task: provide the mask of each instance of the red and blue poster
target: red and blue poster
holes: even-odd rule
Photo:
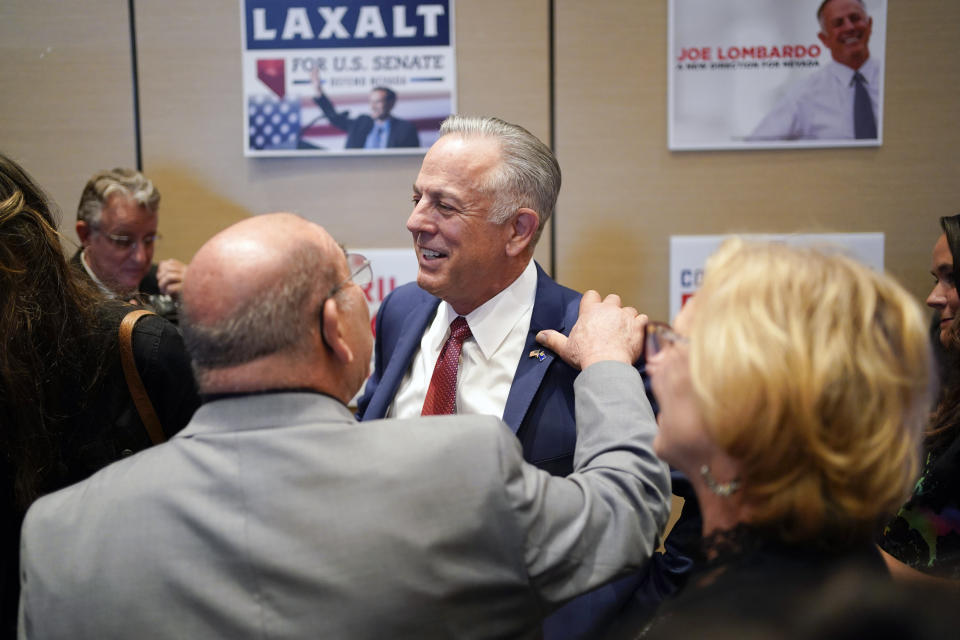
[[[440,122],[456,110],[456,63],[454,45],[453,0],[424,1],[406,0],[366,0],[362,3],[346,0],[241,0],[243,49],[244,151],[246,156],[271,156],[376,154],[383,155],[422,153],[437,139]]]

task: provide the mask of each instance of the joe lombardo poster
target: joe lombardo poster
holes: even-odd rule
[[[886,0],[669,0],[668,91],[669,147],[673,150],[861,146],[879,146],[882,141],[886,15]]]
[[[453,0],[420,1],[402,0],[241,0],[243,51],[244,145],[246,156],[385,154],[421,153],[437,139],[440,122],[456,110]]]

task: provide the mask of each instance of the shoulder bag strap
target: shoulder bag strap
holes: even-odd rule
[[[144,309],[137,309],[128,313],[121,322],[119,329],[119,340],[122,365],[128,388],[139,415],[153,444],[159,444],[166,440],[161,424],[143,384],[135,362],[132,344],[132,333],[135,325],[140,318],[154,312]]]

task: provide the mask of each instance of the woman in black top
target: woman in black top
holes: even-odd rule
[[[94,288],[74,276],[63,254],[55,220],[47,197],[20,166],[0,153],[0,334],[4,343],[0,355],[0,590],[0,637],[14,637],[19,586],[18,563],[20,526],[27,508],[37,497],[82,479],[110,462],[151,445],[149,438],[133,404],[121,368],[117,333],[120,320],[133,307],[121,302],[105,300]],[[199,403],[188,360],[177,328],[154,315],[138,322],[133,338],[135,363],[167,436],[184,427]]]
[[[921,578],[928,576],[957,581],[954,586],[960,587],[960,317],[960,302],[955,279],[960,270],[960,214],[939,219],[943,232],[934,246],[932,272],[935,282],[927,301],[928,305],[937,310],[941,383],[940,394],[926,435],[923,472],[910,498],[883,530],[879,542],[891,571],[896,577]]]

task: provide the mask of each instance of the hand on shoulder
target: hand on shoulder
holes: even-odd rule
[[[619,295],[611,294],[601,300],[599,293],[593,290],[586,291],[581,299],[578,319],[568,337],[554,330],[541,331],[537,336],[537,341],[552,350],[570,365],[581,370],[596,362],[610,360],[632,364],[642,355],[644,334],[647,316],[630,307],[622,307]]]

